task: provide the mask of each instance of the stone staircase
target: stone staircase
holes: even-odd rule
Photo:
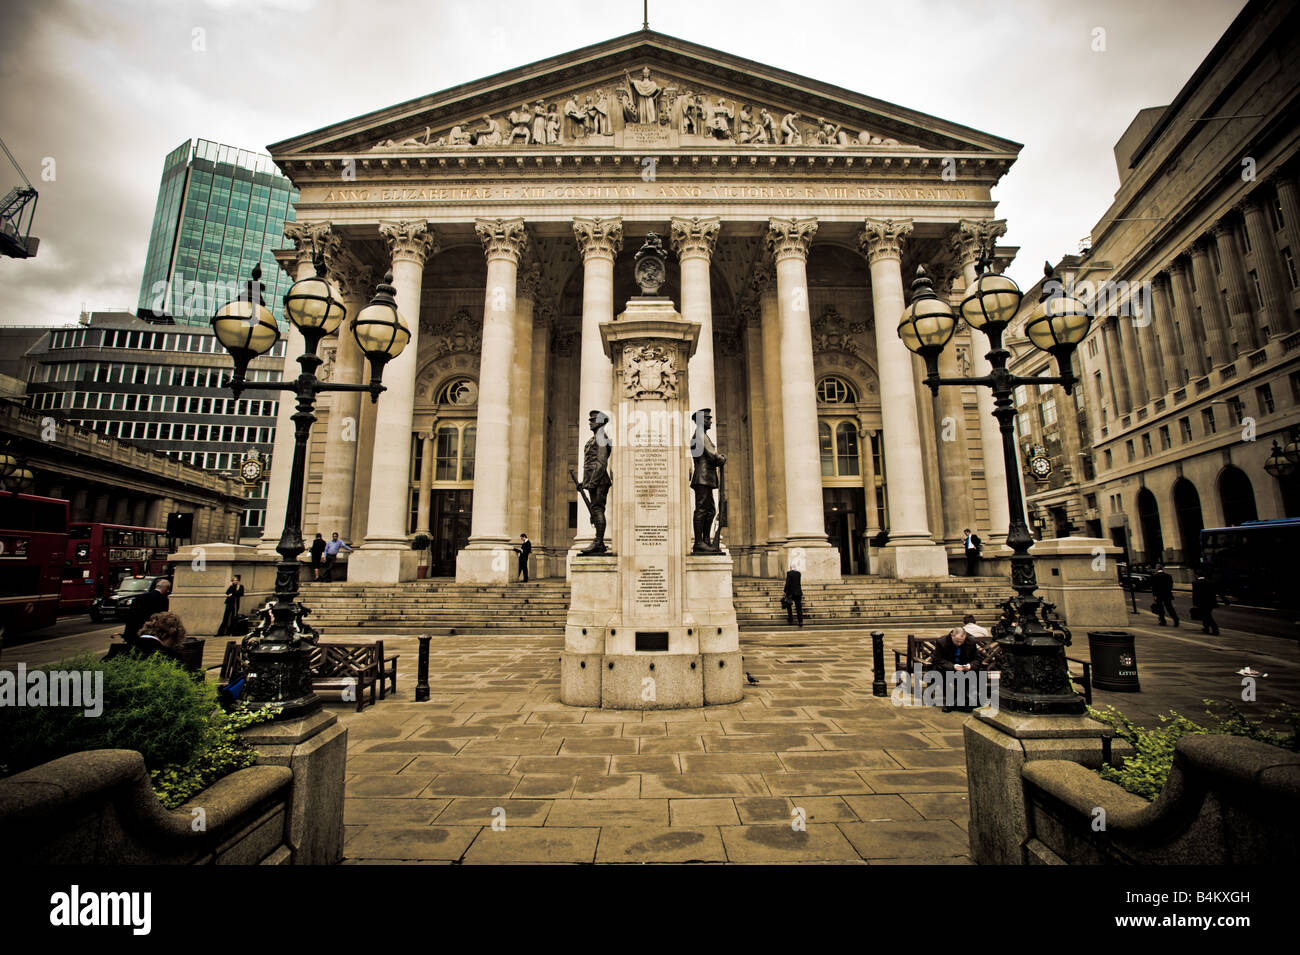
[[[563,579],[546,579],[502,586],[460,584],[441,578],[384,586],[364,586],[345,583],[303,583],[300,598],[312,611],[309,621],[328,639],[332,637],[375,635],[534,633],[563,633],[569,602],[569,586]],[[951,578],[917,581],[900,581],[870,576],[804,584],[806,626],[864,629],[910,625],[935,626],[959,622],[961,613],[972,612],[987,626],[996,620],[998,604],[1011,594],[1009,582],[1001,578]],[[764,629],[784,624],[785,615],[779,605],[783,580],[735,577],[732,589],[740,629]]]

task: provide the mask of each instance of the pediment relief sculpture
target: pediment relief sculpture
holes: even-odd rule
[[[454,354],[465,354],[476,355],[480,352],[481,340],[481,329],[467,308],[461,307],[453,316],[435,319],[431,316],[422,316],[420,322],[421,352],[427,351],[428,359],[437,359]]]
[[[870,319],[851,322],[842,317],[833,305],[828,305],[811,323],[815,352],[828,352],[839,351],[861,358],[866,358],[871,352],[856,338],[874,332],[874,322]]]
[[[437,129],[428,125],[403,137],[384,139],[371,147],[371,151],[427,150],[449,148],[591,145],[626,147],[652,145],[699,146],[726,143],[749,146],[904,146],[898,140],[868,129],[851,129],[824,117],[804,115],[769,102],[735,97],[657,73],[647,66],[637,71],[625,69],[621,83],[582,88],[543,97]]]

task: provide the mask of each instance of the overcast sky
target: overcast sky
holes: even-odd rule
[[[263,152],[270,143],[457,84],[634,31],[641,26],[642,0],[453,0],[367,0],[9,0],[0,39],[0,134],[40,193],[33,233],[42,240],[32,260],[0,259],[0,325],[74,322],[81,309],[135,308],[164,154],[194,136]],[[1111,149],[1140,107],[1168,104],[1243,6],[1238,0],[782,0],[650,0],[650,25],[655,30],[811,77],[1023,143],[1021,156],[993,194],[1010,226],[1004,242],[1022,247],[1011,275],[1025,288],[1041,277],[1041,262],[1072,251],[1106,210],[1119,183]],[[20,183],[18,173],[0,156],[0,193]]]

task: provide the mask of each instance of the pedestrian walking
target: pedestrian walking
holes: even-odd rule
[[[1193,618],[1201,620],[1202,632],[1218,636],[1220,631],[1212,612],[1219,604],[1215,588],[1202,572],[1197,576],[1192,586],[1192,596]]]
[[[323,539],[322,535],[318,532],[315,536],[310,548],[311,565],[313,569],[313,580],[319,580],[322,565],[322,561],[326,548],[326,543]]]
[[[325,561],[322,579],[326,582],[332,581],[333,570],[340,550],[345,550],[349,552],[353,550],[347,543],[340,539],[337,532],[333,532],[330,541],[326,542],[324,547]]]
[[[792,569],[787,572],[781,603],[787,614],[788,624],[793,625],[795,621],[795,615],[797,610],[798,625],[802,627],[804,618],[803,605],[803,597],[801,585],[801,571]]]
[[[978,563],[982,546],[982,540],[968,528],[963,530],[963,547],[966,560],[966,576],[973,577],[977,575]]]
[[[1173,579],[1165,570],[1163,563],[1158,563],[1151,579],[1151,590],[1153,598],[1152,610],[1158,617],[1160,626],[1166,626],[1166,613],[1172,618],[1172,625],[1176,628],[1180,626],[1179,618],[1173,604]]]
[[[520,534],[521,542],[515,550],[518,555],[518,568],[517,577],[522,577],[522,582],[528,582],[528,561],[532,546],[525,532]]]
[[[225,609],[222,622],[217,632],[217,636],[232,635],[236,618],[239,613],[240,601],[244,595],[245,590],[242,584],[242,575],[234,575],[226,591],[225,604]]]

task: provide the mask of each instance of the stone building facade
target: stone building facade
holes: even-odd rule
[[[1007,533],[1006,476],[987,397],[971,389],[947,389],[936,399],[920,384],[924,369],[895,334],[909,280],[919,263],[939,274],[955,299],[973,275],[979,243],[994,237],[992,188],[1016,159],[1018,143],[647,30],[339,123],[269,147],[276,162],[299,190],[298,220],[285,231],[294,244],[277,258],[294,275],[310,274],[312,251],[321,249],[351,317],[389,269],[412,342],[386,370],[378,404],[356,395],[324,395],[310,453],[303,528],[351,540],[349,580],[382,583],[413,578],[424,558],[409,548],[416,531],[433,537],[432,572],[466,581],[506,581],[514,564],[501,555],[523,531],[532,539],[535,575],[564,575],[568,553],[593,535],[568,471],[578,469],[588,410],[606,410],[617,443],[621,410],[597,327],[615,317],[634,293],[631,257],[648,232],[660,233],[675,254],[666,291],[684,317],[700,323],[699,347],[689,367],[691,408],[714,408],[717,444],[726,454],[727,546],[739,575],[780,575],[797,550],[809,579],[873,572],[900,577],[944,576],[966,526],[995,542]],[[291,406],[282,402],[263,549],[274,548],[287,495]],[[322,342],[332,376],[358,382],[366,372],[349,333]],[[965,329],[945,355],[945,374],[981,367]],[[303,350],[300,334],[289,332],[286,366]]]
[[[1300,516],[1300,477],[1272,478],[1263,468],[1275,440],[1282,444],[1300,423],[1300,95],[1300,4],[1249,3],[1169,106],[1142,110],[1114,149],[1121,183],[1111,207],[1093,229],[1087,253],[1063,258],[1059,278],[1097,306],[1098,319],[1077,355],[1083,384],[1072,399],[1056,387],[1023,396],[1021,447],[1049,438],[1060,455],[1057,483],[1042,486],[1026,473],[1031,513],[1047,536],[1059,536],[1069,526],[1129,545],[1135,559],[1192,565],[1199,559],[1199,530],[1259,519]],[[1019,370],[1031,374],[1047,363],[1027,347],[1014,349]],[[1027,294],[1018,325],[1038,297]]]

